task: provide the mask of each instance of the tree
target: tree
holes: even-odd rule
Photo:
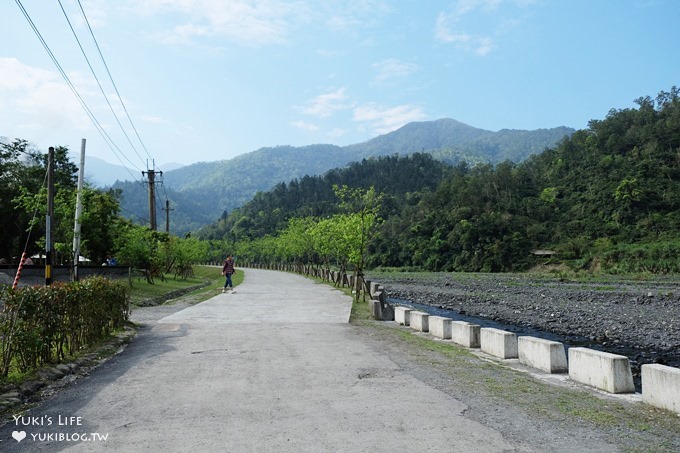
[[[362,291],[362,287],[368,244],[375,233],[375,228],[378,222],[378,214],[383,198],[383,194],[377,194],[374,187],[365,190],[343,186],[334,186],[334,190],[341,201],[340,207],[350,213],[338,218],[341,222],[341,232],[347,248],[347,261],[354,266],[354,270],[356,298],[358,300]]]

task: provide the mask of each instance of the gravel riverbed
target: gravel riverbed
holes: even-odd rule
[[[646,363],[661,363],[680,368],[680,279],[660,278],[643,281],[634,281],[615,278],[602,278],[596,282],[566,281],[537,274],[501,274],[411,273],[397,274],[391,273],[368,276],[373,280],[380,282],[385,288],[389,298],[400,299],[453,311],[452,316],[461,315],[480,318],[515,326],[520,335],[523,329],[534,329],[563,337],[565,344],[584,346],[624,355],[630,358],[634,376],[639,377],[639,366]]]

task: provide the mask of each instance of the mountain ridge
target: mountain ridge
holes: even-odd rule
[[[484,163],[497,163],[504,160],[521,161],[554,145],[566,136],[570,136],[575,130],[563,126],[533,131],[503,129],[497,132],[479,129],[449,118],[439,120],[409,123],[396,130],[361,143],[343,146],[328,144],[317,144],[298,147],[287,145],[265,147],[228,159],[209,162],[198,162],[163,174],[163,190],[174,210],[169,229],[176,234],[184,234],[213,222],[225,212],[235,209],[251,199],[258,192],[267,191],[280,182],[287,182],[300,177],[319,175],[335,168],[341,168],[353,162],[368,158],[395,154],[406,155],[416,152],[430,153],[438,160],[454,165],[464,161],[471,164]],[[136,182],[118,182],[112,186],[123,191],[122,205],[123,213],[132,214],[139,219],[148,218],[148,196],[143,185]]]

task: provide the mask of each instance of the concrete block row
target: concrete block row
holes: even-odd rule
[[[410,326],[411,328],[421,332],[429,332],[429,314],[424,312],[414,310],[410,312]]]
[[[435,316],[398,305],[395,309],[395,320],[399,323],[421,332],[428,332],[437,339],[451,340],[455,343],[468,348],[479,348],[487,354],[503,359],[517,359],[521,363],[548,373],[568,373],[571,380],[614,394],[635,392],[634,384],[629,359],[624,356],[581,347],[573,347],[568,349],[568,361],[564,345],[559,342],[528,336],[518,336],[513,333],[493,328],[481,328],[477,325],[462,321],[454,321],[447,317]],[[661,365],[642,365],[642,398],[644,402],[657,407],[680,413],[680,369]]]

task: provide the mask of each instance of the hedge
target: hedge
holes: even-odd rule
[[[9,287],[0,287],[0,300],[3,305],[0,314],[0,378],[4,378],[12,371],[23,373],[40,367],[46,364],[58,362],[108,337],[113,330],[123,326],[129,316],[129,297],[125,285],[102,277],[92,277],[78,282],[58,283],[48,286],[13,289]]]

